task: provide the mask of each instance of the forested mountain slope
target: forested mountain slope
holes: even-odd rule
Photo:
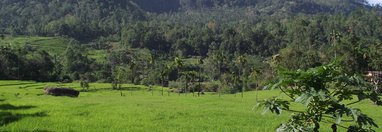
[[[204,0],[110,0],[26,0],[2,0],[0,3],[0,32],[11,34],[21,34],[49,36],[58,35],[64,35],[78,39],[88,41],[96,38],[102,36],[119,33],[122,26],[141,20],[146,20],[148,16],[145,12],[158,13],[175,13],[211,9],[216,9],[228,11],[241,12],[240,9],[250,7],[253,13],[263,15],[272,15],[284,17],[294,15],[301,13],[307,14],[330,13],[347,13],[355,9],[362,7],[367,7],[365,0],[296,0]],[[213,15],[217,12],[202,11],[206,16]],[[222,15],[231,15],[223,13]]]
[[[162,84],[169,81],[178,81],[186,73],[190,75],[197,71],[203,71],[204,82],[229,82],[221,85],[238,88],[241,84],[231,84],[241,82],[239,76],[251,77],[254,72],[265,82],[273,77],[277,68],[282,67],[288,69],[306,69],[321,65],[339,57],[347,72],[352,73],[361,73],[367,70],[382,70],[382,30],[381,6],[369,6],[365,0],[130,0],[5,0],[1,0],[0,5],[0,62],[0,68],[8,69],[0,72],[0,79],[35,79],[41,81],[55,81],[87,79],[93,81],[99,80],[107,82],[117,81],[126,83],[147,84]],[[11,45],[18,38],[29,39],[42,36],[50,40],[65,40],[60,49],[52,50],[36,47],[40,41],[27,42],[16,47]],[[44,41],[44,47],[55,47],[47,46],[49,41]],[[240,69],[246,69],[246,73],[241,73]],[[124,74],[124,78],[118,78],[119,74]],[[61,51],[54,54],[49,54],[53,51]]]
[[[65,35],[79,39],[93,39],[98,36],[106,34],[112,34],[117,32],[123,23],[145,19],[145,14],[135,3],[123,0],[106,0],[58,0],[2,0],[0,3],[0,27],[3,32],[14,34],[45,35]]]

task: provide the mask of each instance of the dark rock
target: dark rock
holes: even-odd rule
[[[76,90],[68,88],[57,88],[48,87],[44,88],[44,91],[46,95],[59,96],[65,96],[74,97],[78,97],[80,92]]]

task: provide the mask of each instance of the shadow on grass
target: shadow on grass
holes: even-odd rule
[[[40,112],[32,114],[15,114],[8,112],[0,112],[0,126],[8,125],[8,124],[19,121],[20,120],[27,117],[43,117],[48,115],[44,112]]]
[[[9,104],[0,104],[0,110],[22,110],[34,108],[37,106],[16,106]]]
[[[106,91],[120,91],[118,90],[127,91],[140,91],[145,89],[146,88],[138,87],[123,87],[120,89],[105,88],[101,88],[91,89],[91,88],[87,90],[81,89],[80,92],[91,92]]]
[[[4,111],[8,111],[25,110],[29,109],[36,108],[36,106],[16,106],[9,104],[0,104],[0,126],[2,126],[6,125],[10,123],[16,122],[24,118],[29,117],[43,117],[48,115],[44,112],[40,112],[31,114],[20,114],[8,112],[2,112]]]
[[[34,85],[30,85],[20,86],[19,89],[24,89],[33,87],[37,87],[44,86],[44,84],[32,84]]]
[[[46,130],[35,129],[35,130],[30,131],[32,132],[55,132],[53,131]]]
[[[0,86],[12,86],[23,85],[36,84],[34,83],[18,83],[16,84],[0,84]]]
[[[87,89],[84,89],[78,90],[81,92],[92,92],[105,91],[109,91],[110,90],[111,91],[113,89],[109,88],[101,88],[91,89],[92,88],[85,90]]]

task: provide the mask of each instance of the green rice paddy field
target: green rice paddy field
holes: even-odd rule
[[[240,95],[222,95],[220,98],[217,94],[208,93],[200,97],[195,97],[191,94],[184,94],[180,95],[173,93],[161,95],[161,88],[157,87],[154,92],[149,91],[145,86],[124,85],[127,89],[120,91],[110,90],[110,84],[92,83],[88,92],[82,92],[78,98],[48,96],[43,94],[43,88],[48,85],[54,86],[57,85],[74,88],[80,90],[79,83],[61,84],[49,83],[40,83],[25,81],[0,81],[0,131],[111,131],[199,131],[212,131],[216,132],[231,131],[267,132],[274,131],[279,124],[288,120],[290,113],[283,113],[280,117],[270,113],[262,114],[262,110],[253,109],[256,104],[256,97],[262,99],[280,95],[280,91],[270,91],[246,92],[243,99]],[[378,107],[367,101],[365,101],[353,106],[359,108],[364,112],[376,120],[377,124],[382,127],[382,107]],[[330,124],[323,124],[320,131],[330,131]],[[294,107],[301,108],[303,107],[294,103]],[[380,127],[375,131],[382,131]],[[339,131],[345,131],[343,128]]]
[[[8,36],[4,38],[6,39],[0,39],[0,46],[10,46],[14,48],[17,47],[19,48],[23,46],[28,45],[35,49],[44,50],[48,52],[51,56],[64,54],[70,42],[70,40],[66,38],[58,37],[46,37],[26,36],[16,36],[14,37]],[[106,50],[95,50],[90,48],[86,48],[86,52],[89,58],[95,59],[98,62],[102,63],[105,59],[107,57],[106,52]]]
[[[58,37],[35,37],[23,36],[13,37],[7,36],[5,39],[1,40],[0,41],[0,46],[5,46],[18,47],[26,45],[29,45],[34,48],[44,50],[50,53],[51,55],[56,54],[61,54],[66,50],[67,46],[67,45],[70,41],[66,39]]]

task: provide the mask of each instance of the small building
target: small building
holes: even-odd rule
[[[376,93],[380,93],[381,89],[380,90],[379,86],[382,82],[382,71],[368,71],[365,77],[366,77],[367,81],[368,81],[374,85],[374,90]]]
[[[374,82],[378,80],[381,80],[382,78],[382,71],[367,71],[366,78],[369,82]]]

